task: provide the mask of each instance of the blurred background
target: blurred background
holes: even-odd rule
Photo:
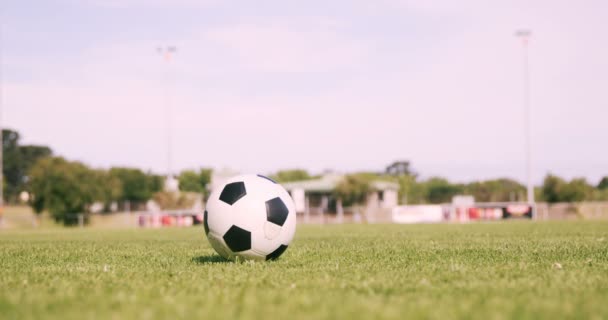
[[[453,222],[521,217],[539,219],[608,219],[608,90],[608,40],[607,2],[598,1],[452,1],[390,0],[368,1],[296,1],[132,0],[68,0],[26,1],[7,0],[0,5],[1,95],[4,211],[0,214],[1,228],[25,228],[62,225],[135,226],[190,225],[200,223],[205,197],[228,176],[247,172],[265,174],[285,184],[294,199],[302,222],[317,223],[350,222]]]

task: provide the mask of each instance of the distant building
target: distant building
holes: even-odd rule
[[[295,203],[297,213],[303,214],[306,221],[311,215],[324,217],[324,214],[336,215],[337,221],[342,222],[345,209],[342,206],[341,200],[334,197],[334,190],[344,177],[344,175],[336,174],[327,174],[318,179],[307,180],[285,183],[283,185],[291,195]],[[354,215],[363,214],[369,220],[376,220],[375,217],[381,217],[384,213],[389,214],[390,210],[398,205],[398,197],[399,185],[395,183],[379,180],[371,182],[371,190],[367,196],[367,200],[363,208],[363,212],[350,212]]]
[[[164,185],[164,191],[169,192],[178,192],[179,190],[179,181],[172,175],[166,177]]]

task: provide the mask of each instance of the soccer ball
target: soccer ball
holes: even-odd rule
[[[283,187],[269,178],[259,175],[241,175],[230,179],[223,185],[212,192],[207,202],[204,214],[204,228],[208,239],[214,249],[223,257],[230,260],[273,260],[278,258],[287,248],[294,236],[296,225],[296,215],[295,206],[291,197]]]

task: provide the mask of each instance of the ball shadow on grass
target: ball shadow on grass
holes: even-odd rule
[[[226,259],[219,255],[215,254],[210,254],[212,255],[205,255],[194,257],[192,258],[192,262],[196,263],[197,264],[206,264],[227,263],[234,263],[231,261]]]

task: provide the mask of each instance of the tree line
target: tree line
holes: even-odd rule
[[[370,183],[375,180],[394,182],[399,185],[399,201],[403,204],[438,204],[451,202],[453,197],[457,195],[472,195],[477,202],[509,202],[526,200],[526,187],[522,184],[515,180],[507,178],[492,179],[467,183],[454,183],[442,177],[433,177],[422,179],[411,167],[409,161],[398,161],[387,166],[383,172],[362,172],[347,174],[344,180],[336,187],[335,195],[350,203],[364,201],[365,196],[371,188]],[[567,180],[552,174],[547,174],[542,185],[535,187],[535,198],[537,202],[555,203],[560,202],[608,201],[608,176],[602,178],[598,185],[592,185],[584,178],[576,178]],[[303,170],[284,170],[274,174],[273,178],[280,182],[286,182],[318,178]]]
[[[155,197],[163,199],[162,191],[165,177],[151,172],[145,172],[139,168],[117,167],[106,169],[92,168],[81,162],[68,160],[54,154],[50,147],[20,144],[20,135],[17,131],[3,129],[3,152],[4,196],[7,203],[18,203],[25,200],[37,214],[47,211],[56,221],[68,225],[79,223],[77,214],[90,212],[95,202],[103,205],[102,212],[110,212],[113,204],[121,210],[128,206],[130,210],[144,209],[146,202]],[[199,172],[187,170],[180,174],[179,179],[181,190],[203,193],[210,178],[210,169],[204,169]],[[27,196],[21,200],[22,194]]]
[[[68,160],[55,154],[46,146],[20,144],[20,135],[16,131],[3,129],[3,164],[5,199],[7,203],[18,203],[23,192],[29,196],[26,200],[36,213],[46,211],[58,222],[70,225],[77,223],[77,214],[90,212],[94,203],[102,204],[105,212],[112,212],[112,206],[118,206],[117,210],[124,210],[128,204],[130,210],[143,209],[149,199],[169,202],[182,203],[163,191],[165,177],[139,168],[117,167],[106,169],[92,168],[81,162]],[[517,181],[506,178],[460,183],[454,183],[440,177],[421,179],[407,161],[394,162],[381,172],[361,172],[348,174],[336,188],[335,195],[343,199],[346,205],[360,203],[369,191],[371,182],[377,180],[389,181],[399,184],[399,202],[408,204],[447,203],[456,195],[473,195],[478,202],[525,201],[525,187]],[[548,173],[541,186],[535,188],[537,201],[550,202],[608,201],[608,175],[596,185],[592,185],[583,178],[568,180]],[[177,176],[180,191],[206,195],[213,171],[207,167],[194,170],[184,170]],[[320,178],[302,169],[279,170],[269,176],[280,183]]]
[[[410,203],[442,203],[451,202],[452,197],[456,195],[473,195],[476,202],[495,202],[526,201],[526,189],[524,185],[512,179],[507,178],[493,179],[468,183],[450,183],[447,179],[436,177],[420,180],[413,177],[398,178],[401,188],[400,194]],[[561,202],[608,201],[608,177],[604,177],[599,184],[595,186],[591,184],[584,178],[575,178],[569,181],[549,173],[544,179],[542,185],[534,188],[536,202],[556,203]]]

